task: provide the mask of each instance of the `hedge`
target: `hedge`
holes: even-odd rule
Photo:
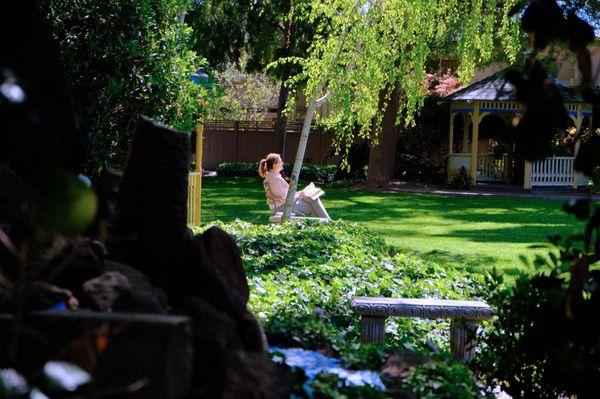
[[[312,181],[327,184],[332,182],[335,180],[338,169],[336,165],[319,165],[307,164],[302,166],[300,178],[306,181]],[[258,176],[258,163],[232,162],[227,162],[219,165],[217,169],[217,174],[220,176],[247,177],[251,177]],[[291,177],[293,165],[291,164],[284,164],[284,174]]]

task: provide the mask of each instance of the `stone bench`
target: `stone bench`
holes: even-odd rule
[[[326,218],[314,217],[296,216],[292,215],[291,218],[292,221],[300,221],[315,220],[321,222],[328,222],[332,219]],[[278,212],[269,217],[269,222],[272,224],[280,224],[282,219],[282,212]]]
[[[450,344],[452,353],[461,361],[468,361],[474,356],[476,340],[477,321],[489,319],[494,312],[490,306],[480,301],[470,301],[427,299],[387,298],[356,297],[351,300],[351,310],[361,316],[361,342],[366,343],[374,342],[383,343],[385,330],[385,321],[387,317],[412,317],[434,319],[447,318],[451,319],[450,332]]]

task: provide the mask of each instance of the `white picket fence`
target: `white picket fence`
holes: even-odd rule
[[[572,186],[574,181],[574,157],[550,157],[540,161],[532,162],[531,186]],[[578,185],[587,185],[587,178],[577,173],[577,181]]]

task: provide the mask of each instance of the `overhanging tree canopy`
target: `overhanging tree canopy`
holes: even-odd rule
[[[337,127],[336,145],[346,154],[358,128],[358,135],[376,141],[377,130],[370,127],[378,126],[396,83],[401,89],[400,112],[396,122],[410,123],[426,96],[426,65],[432,44],[449,36],[455,38],[460,65],[458,72],[462,81],[468,81],[474,72],[475,65],[492,57],[495,39],[500,39],[509,59],[514,59],[519,48],[519,29],[517,21],[513,21],[508,14],[515,1],[486,0],[451,1],[393,0],[375,0],[366,2],[353,0],[313,0],[307,14],[302,16],[317,27],[317,34],[306,59],[287,60],[300,63],[303,69],[301,74],[294,77],[292,81],[305,81],[308,108],[291,182],[284,218],[289,218],[307,140],[316,105],[328,100],[333,106],[333,113],[327,122]]]

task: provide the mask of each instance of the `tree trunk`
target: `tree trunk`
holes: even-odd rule
[[[396,120],[399,108],[400,87],[397,83],[391,93],[390,99],[385,108],[381,124],[382,123],[381,131],[378,138],[378,144],[371,146],[369,157],[369,161],[367,179],[367,186],[370,188],[377,188],[384,185],[393,177],[395,165],[396,157],[397,135]],[[380,106],[385,100],[385,90],[380,91]]]
[[[295,195],[297,191],[297,186],[306,148],[312,122],[316,110],[317,100],[318,99],[312,98],[309,103],[303,124],[302,132],[300,138],[297,152],[291,178],[290,179],[289,188],[282,218],[282,221],[289,221],[292,213]]]
[[[287,118],[284,112],[286,103],[287,103],[289,91],[285,84],[291,74],[291,64],[285,63],[282,68],[280,80],[281,80],[277,109],[277,114],[275,122],[276,135],[278,143],[277,144],[281,157],[285,162],[285,153],[287,134],[286,128]],[[281,54],[280,58],[283,58],[291,56],[293,43],[292,38],[294,34],[294,30],[293,18],[290,17],[286,28],[284,44],[281,50]],[[292,6],[292,0],[290,0],[287,11],[289,13]]]

